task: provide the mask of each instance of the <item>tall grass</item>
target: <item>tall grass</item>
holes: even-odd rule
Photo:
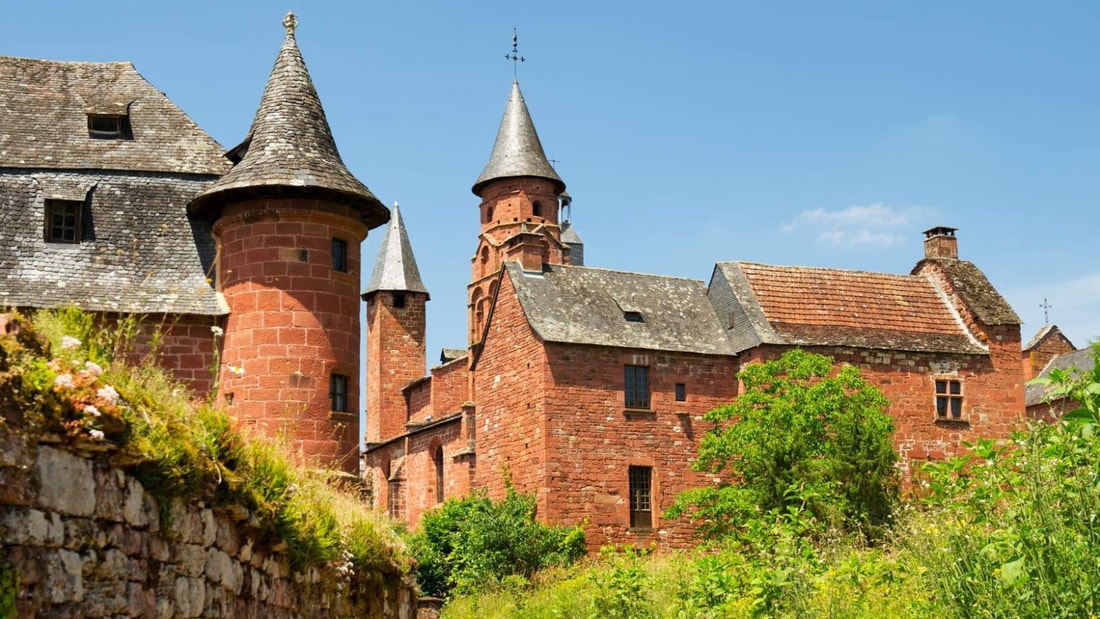
[[[199,401],[154,363],[135,361],[128,348],[139,323],[133,318],[109,323],[76,309],[36,312],[29,321],[17,316],[22,329],[17,337],[0,338],[0,396],[8,392],[18,404],[20,415],[4,415],[8,422],[21,425],[23,431],[81,446],[112,450],[114,462],[127,466],[165,509],[172,499],[200,499],[213,507],[240,505],[250,510],[260,531],[266,533],[274,546],[284,546],[291,562],[295,567],[339,561],[361,569],[409,573],[412,562],[393,522],[367,508],[356,496],[356,488],[338,475],[297,465],[281,440],[244,434],[224,411],[208,402]]]

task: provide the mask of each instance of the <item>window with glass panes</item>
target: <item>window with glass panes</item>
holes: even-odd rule
[[[626,408],[648,409],[650,404],[649,395],[648,366],[635,366],[629,365],[625,366],[624,377],[624,394],[625,404]]]
[[[644,466],[630,466],[628,471],[629,483],[630,528],[652,528],[652,468]]]
[[[963,405],[962,381],[953,379],[935,379],[935,398],[937,419],[956,420],[963,420]]]
[[[330,377],[330,388],[331,410],[337,412],[347,412],[348,408],[347,395],[348,397],[348,377],[340,374],[332,374]]]

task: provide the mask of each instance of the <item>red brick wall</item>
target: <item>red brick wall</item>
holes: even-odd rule
[[[223,344],[222,338],[216,337],[210,328],[214,326],[224,327],[224,317],[184,315],[147,316],[142,322],[140,335],[129,357],[132,361],[143,362],[151,352],[156,363],[170,372],[173,377],[188,385],[197,397],[204,397],[210,394],[213,386],[213,373],[216,369],[215,351],[220,351]]]
[[[425,421],[427,417],[432,415],[431,401],[433,388],[432,379],[424,380],[409,388],[405,389],[404,393],[408,403],[408,421],[421,422]]]
[[[431,408],[437,418],[460,411],[463,404],[472,399],[469,390],[468,358],[462,358],[439,366],[433,367],[431,371]]]
[[[990,356],[972,355],[953,355],[825,347],[806,347],[809,351],[833,357],[836,362],[858,366],[864,378],[883,391],[890,403],[888,413],[895,419],[895,444],[900,454],[903,473],[909,475],[911,462],[942,459],[962,452],[962,442],[985,438],[1005,438],[1022,424],[1023,400],[1022,377],[1015,359],[1019,344],[1016,338],[1015,347],[1010,343],[994,349]],[[936,377],[961,380],[963,393],[963,412],[968,421],[941,421],[936,419],[934,383]],[[739,368],[749,363],[779,357],[787,348],[772,346],[762,346],[743,353],[739,358]]]
[[[1023,351],[1022,356],[1024,377],[1028,381],[1038,375],[1047,364],[1056,356],[1074,351],[1074,345],[1059,331],[1054,331],[1043,338],[1029,350]]]
[[[490,496],[501,499],[505,494],[504,478],[507,471],[518,490],[527,493],[537,493],[539,514],[548,513],[544,406],[545,402],[546,354],[541,343],[532,332],[520,306],[509,278],[504,277],[490,327],[474,376],[476,403],[477,466],[476,485],[488,489]]]
[[[591,550],[610,543],[658,544],[663,547],[685,547],[693,542],[693,531],[686,520],[664,521],[660,515],[683,490],[706,482],[689,469],[696,458],[698,443],[707,426],[701,416],[707,411],[733,400],[736,394],[734,358],[549,343],[545,416],[549,501],[543,515],[551,521],[572,524],[587,522],[586,538]],[[652,466],[653,524],[652,530],[630,530],[628,466]],[[631,413],[624,407],[624,365],[647,366],[650,385],[650,413]],[[687,401],[675,402],[675,383],[684,383]]]
[[[226,399],[232,394],[231,413],[244,423],[264,433],[285,435],[302,458],[358,472],[358,396],[360,242],[366,237],[366,229],[355,212],[339,204],[303,199],[274,199],[242,202],[227,207],[212,230],[219,245],[218,284],[230,308],[225,337],[220,395]],[[330,376],[333,372],[347,376],[347,413],[331,411]],[[347,241],[348,273],[332,269],[331,241],[334,237]],[[224,369],[229,365],[244,368],[240,375]]]
[[[404,433],[409,412],[403,389],[407,384],[425,375],[425,337],[427,296],[422,293],[404,292],[405,305],[401,308],[394,307],[395,292],[379,291],[369,294],[367,301],[367,345],[366,378],[367,383],[366,438],[367,443],[383,442]]]

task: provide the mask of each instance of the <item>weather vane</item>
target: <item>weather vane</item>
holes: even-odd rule
[[[519,62],[525,62],[525,58],[518,53],[518,36],[515,28],[513,29],[512,46],[512,52],[505,55],[505,58],[513,61],[514,67],[514,78],[517,74],[517,67]]]
[[[1049,311],[1053,306],[1048,302],[1047,298],[1043,298],[1043,303],[1038,306],[1044,309],[1044,324],[1049,324]]]
[[[298,25],[298,19],[293,12],[288,12],[284,18],[283,23],[288,37],[294,37],[296,29]]]

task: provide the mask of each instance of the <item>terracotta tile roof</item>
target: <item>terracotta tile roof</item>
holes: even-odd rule
[[[738,352],[761,343],[795,345],[836,345],[898,350],[968,353],[985,353],[984,349],[965,329],[944,298],[926,277],[807,267],[775,266],[744,262],[718,263],[709,295]]]
[[[239,163],[195,200],[189,208],[194,212],[212,209],[239,198],[276,195],[291,196],[326,197],[356,208],[369,229],[389,221],[389,210],[346,167],[339,154],[321,103],[293,34],[288,32],[269,77],[245,144],[233,150],[245,152]]]
[[[230,169],[230,163],[223,155],[224,149],[200,128],[164,95],[143,78],[130,62],[63,62],[0,56],[0,110],[4,111],[0,131],[0,168],[43,169],[90,169],[220,175]],[[127,115],[129,124],[128,136],[121,138],[95,138],[89,132],[88,114]]]

